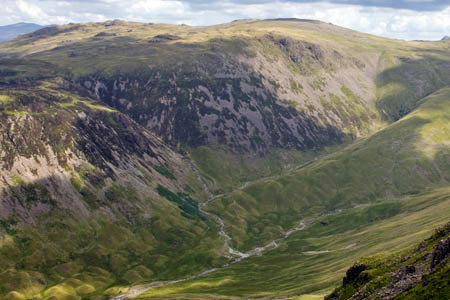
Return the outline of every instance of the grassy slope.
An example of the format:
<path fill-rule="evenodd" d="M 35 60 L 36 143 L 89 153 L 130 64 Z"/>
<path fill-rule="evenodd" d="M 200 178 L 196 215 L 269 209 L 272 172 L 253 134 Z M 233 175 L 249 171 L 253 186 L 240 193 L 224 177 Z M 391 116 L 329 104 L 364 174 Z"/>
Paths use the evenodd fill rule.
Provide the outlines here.
<path fill-rule="evenodd" d="M 213 147 L 203 146 L 189 150 L 192 158 L 198 167 L 202 176 L 215 194 L 221 194 L 230 192 L 237 188 L 241 188 L 253 181 L 266 177 L 275 176 L 287 173 L 291 170 L 301 165 L 308 164 L 313 160 L 343 148 L 345 144 L 337 146 L 327 147 L 319 151 L 313 151 L 303 152 L 292 150 L 275 149 L 266 155 L 262 156 L 258 156 L 232 153 L 221 147 Z"/>
<path fill-rule="evenodd" d="M 356 265 L 363 265 L 365 270 L 356 277 L 350 280 L 344 285 L 338 288 L 326 298 L 331 300 L 360 299 L 376 299 L 386 291 L 393 292 L 395 299 L 412 299 L 416 300 L 429 299 L 443 299 L 447 298 L 450 292 L 450 279 L 448 275 L 450 266 L 448 256 L 443 258 L 441 262 L 435 266 L 431 267 L 431 263 L 435 246 L 441 241 L 448 239 L 450 235 L 450 224 L 446 224 L 446 226 L 440 227 L 433 235 L 414 247 L 409 247 L 400 251 L 381 253 L 374 256 L 361 258 Z M 418 276 L 420 279 L 414 282 L 411 277 L 406 281 L 404 269 L 413 267 L 412 276 Z M 402 284 L 408 288 L 399 289 Z M 396 286 L 395 290 L 392 286 Z"/>
<path fill-rule="evenodd" d="M 227 229 L 234 238 L 235 245 L 243 249 L 249 249 L 279 235 L 300 219 L 325 212 L 354 205 L 392 199 L 447 185 L 450 177 L 448 171 L 450 160 L 448 155 L 447 144 L 449 140 L 447 115 L 449 108 L 450 89 L 446 88 L 424 99 L 421 107 L 401 120 L 368 138 L 363 139 L 343 150 L 337 152 L 286 175 L 258 181 L 240 190 L 216 200 L 212 207 L 226 220 Z"/>
<path fill-rule="evenodd" d="M 138 297 L 138 299 L 223 299 L 227 297 L 256 298 L 290 297 L 306 294 L 325 294 L 340 283 L 347 268 L 363 256 L 371 255 L 384 251 L 398 251 L 418 242 L 430 234 L 433 229 L 448 222 L 450 203 L 450 190 L 445 188 L 431 192 L 364 207 L 351 209 L 342 213 L 320 218 L 303 231 L 295 233 L 278 248 L 270 251 L 259 257 L 253 257 L 202 278 L 150 291 Z M 321 225 L 320 221 L 330 224 L 327 226 Z"/>
<path fill-rule="evenodd" d="M 183 189 L 197 200 L 204 200 L 203 189 L 190 169 L 174 159 L 166 164 L 167 168 L 147 161 L 140 171 L 142 178 L 138 179 L 131 176 L 115 177 L 114 181 L 103 172 L 102 165 L 95 165 L 95 161 L 110 158 L 105 152 L 96 155 L 91 165 L 89 153 L 80 156 L 79 142 L 87 132 L 81 127 L 77 127 L 81 121 L 77 116 L 92 117 L 91 122 L 109 132 L 124 133 L 129 140 L 135 141 L 131 123 L 124 123 L 117 111 L 86 98 L 63 89 L 57 80 L 28 86 L 17 86 L 0 89 L 0 114 L 5 126 L 9 122 L 16 122 L 13 150 L 2 149 L 2 206 L 12 197 L 16 201 L 9 209 L 17 209 L 17 213 L 0 219 L 0 299 L 46 299 L 54 296 L 62 300 L 87 298 L 102 299 L 118 292 L 119 287 L 104 292 L 112 286 L 135 284 L 148 281 L 170 279 L 198 272 L 212 265 L 223 262 L 222 251 L 223 243 L 217 236 L 218 226 L 214 221 L 185 215 L 176 205 L 157 195 L 155 191 L 158 184 L 163 184 L 175 191 Z M 150 142 L 151 146 L 143 151 L 151 150 L 154 157 L 164 160 L 171 156 L 169 148 L 164 149 L 157 139 L 146 136 L 151 140 L 139 140 L 140 144 Z M 19 169 L 20 174 L 12 176 L 6 163 L 19 160 L 28 155 L 36 158 Z M 25 218 L 20 215 L 21 205 L 31 211 L 43 205 L 40 201 L 49 204 L 49 210 L 42 209 L 38 217 L 26 217 L 26 223 L 15 226 Z M 127 141 L 118 136 L 114 145 L 116 153 L 121 153 L 123 163 L 137 153 L 122 152 Z M 36 159 L 42 154 L 52 158 L 51 149 L 56 149 L 58 157 L 50 167 L 42 167 Z M 91 150 L 105 142 L 94 135 L 86 142 Z M 36 178 L 39 174 L 28 169 L 43 169 L 50 175 L 57 174 L 50 178 Z M 46 129 L 51 123 L 51 131 L 29 132 L 29 127 L 37 128 L 42 123 Z M 89 215 L 78 211 L 75 203 L 81 203 L 89 209 Z M 56 187 L 64 190 L 66 196 L 50 193 L 49 188 Z M 20 127 L 24 119 L 28 120 L 32 125 Z M 110 163 L 110 167 L 120 171 L 120 165 Z M 180 175 L 183 169 L 188 169 L 188 176 Z M 68 191 L 77 197 L 69 198 Z M 139 144 L 131 144 L 134 150 Z M 80 159 L 74 160 L 76 154 Z"/>
<path fill-rule="evenodd" d="M 347 148 L 306 166 L 288 175 L 284 175 L 252 184 L 241 191 L 226 196 L 217 202 L 218 213 L 222 213 L 227 219 L 228 230 L 233 230 L 234 238 L 252 236 L 247 233 L 240 235 L 236 234 L 251 214 L 268 209 L 275 217 L 260 226 L 272 234 L 264 236 L 257 232 L 255 241 L 261 245 L 270 238 L 280 236 L 281 229 L 273 229 L 273 221 L 278 219 L 281 225 L 300 202 L 298 195 L 315 195 L 308 191 L 321 192 L 307 204 L 322 203 L 322 207 L 311 207 L 309 213 L 291 213 L 293 220 L 321 214 L 320 211 L 332 211 L 338 208 L 351 208 L 343 212 L 320 218 L 304 230 L 295 234 L 275 250 L 270 251 L 260 257 L 254 257 L 203 278 L 149 291 L 138 298 L 148 299 L 173 299 L 186 297 L 202 299 L 228 297 L 270 298 L 274 296 L 290 296 L 312 293 L 323 294 L 338 284 L 348 266 L 361 257 L 388 250 L 397 251 L 415 243 L 424 238 L 435 228 L 447 222 L 449 217 L 450 193 L 448 187 L 448 154 L 446 149 L 449 138 L 447 129 L 450 89 L 446 88 L 424 99 L 419 109 L 371 137 L 362 140 Z M 276 210 L 271 204 L 276 197 L 283 199 L 293 198 L 292 207 L 286 211 Z M 285 189 L 280 189 L 281 196 L 269 188 L 282 184 Z M 254 198 L 240 198 L 251 193 L 260 193 Z M 339 201 L 332 201 L 340 189 L 346 193 L 339 193 Z M 369 205 L 355 208 L 350 207 L 363 203 Z M 321 221 L 329 225 L 324 226 Z"/>
<path fill-rule="evenodd" d="M 39 38 L 35 36 L 1 44 L 2 57 L 14 56 L 18 59 L 3 59 L 1 68 L 2 80 L 13 81 L 59 75 L 75 79 L 98 72 L 109 75 L 124 71 L 137 72 L 146 64 L 155 68 L 169 66 L 175 57 L 188 62 L 201 59 L 214 61 L 215 46 L 232 54 L 239 53 L 249 45 L 242 46 L 242 40 L 247 40 L 273 33 L 318 44 L 328 49 L 335 48 L 363 59 L 368 56 L 381 55 L 376 93 L 378 109 L 387 122 L 395 120 L 418 105 L 423 96 L 445 85 L 448 79 L 446 73 L 441 72 L 448 62 L 448 43 L 424 43 L 395 41 L 357 33 L 322 23 L 265 21 L 267 22 L 242 22 L 204 28 L 181 26 L 134 24 L 120 24 L 116 26 L 90 24 L 78 29 L 63 31 L 73 26 L 62 27 L 63 32 Z M 445 103 L 446 95 L 433 95 L 419 111 L 370 138 L 363 140 L 344 150 L 313 163 L 291 174 L 262 181 L 217 202 L 215 209 L 223 213 L 237 246 L 245 250 L 276 236 L 301 218 L 337 208 L 382 199 L 389 200 L 446 184 L 448 164 L 445 145 L 448 138 L 445 134 L 447 107 Z M 380 205 L 373 208 L 356 210 L 333 222 L 341 223 L 340 227 L 323 228 L 317 224 L 307 231 L 299 233 L 307 242 L 308 248 L 303 248 L 303 241 L 289 243 L 266 256 L 255 258 L 199 281 L 192 286 L 184 283 L 180 288 L 190 293 L 203 293 L 205 287 L 216 286 L 210 291 L 218 294 L 247 296 L 303 293 L 328 289 L 337 282 L 338 277 L 354 258 L 372 253 L 370 239 L 352 256 L 345 253 L 341 256 L 294 256 L 302 249 L 306 251 L 345 247 L 354 232 L 348 231 L 349 220 L 361 221 L 361 228 L 374 233 L 367 236 L 380 239 L 380 249 L 390 248 L 385 235 L 390 231 L 399 245 L 410 243 L 396 236 L 407 232 L 415 239 L 418 226 L 407 226 L 387 212 L 393 207 Z M 227 176 L 217 177 L 200 162 L 204 173 L 210 176 L 217 185 L 216 191 L 226 191 L 244 181 L 254 178 L 253 170 L 240 165 L 233 170 L 245 175 L 238 178 L 224 167 Z M 186 269 L 179 271 L 176 266 L 181 261 L 171 260 L 173 268 L 151 279 L 175 278 L 202 268 L 204 262 L 196 262 L 195 252 L 186 254 Z M 446 217 L 446 202 L 439 195 L 435 208 L 431 207 L 424 211 L 424 215 L 410 213 L 413 224 L 426 223 L 426 228 L 436 225 L 430 215 Z M 150 46 L 149 39 L 162 32 L 177 35 L 182 39 Z M 19 253 L 24 246 L 20 239 L 5 237 L 5 243 L 16 249 L 9 253 Z M 128 276 L 121 270 L 112 276 L 100 270 L 80 272 L 101 273 L 108 285 L 114 276 Z M 144 252 L 149 250 L 147 243 L 134 235 L 128 240 L 135 241 Z M 414 204 L 436 198 L 424 195 L 411 198 Z M 408 215 L 408 205 L 402 205 L 398 209 L 394 204 L 394 213 Z M 152 260 L 149 265 L 153 272 L 165 264 Z M 323 265 L 333 266 L 338 275 L 332 277 Z M 160 236 L 167 231 L 166 220 L 162 216 Z M 189 235 L 185 232 L 174 232 L 173 241 L 178 242 L 178 235 Z M 172 297 L 173 290 L 166 288 L 159 291 Z M 93 37 L 102 31 L 116 36 Z M 320 269 L 319 282 L 311 274 Z M 386 224 L 386 230 L 376 231 L 376 226 Z M 127 266 L 130 271 L 136 261 L 134 257 Z M 335 244 L 336 235 L 345 237 L 339 243 Z M 72 291 L 67 285 L 81 284 L 70 281 L 63 288 Z M 99 263 L 107 263 L 109 259 L 107 252 L 105 260 L 99 259 Z M 261 46 L 261 42 L 254 39 L 252 46 Z M 377 223 L 373 219 L 386 219 L 386 223 Z M 91 295 L 101 293 L 104 284 Z M 421 82 L 416 82 L 404 74 L 417 78 Z M 85 284 L 96 280 L 86 277 Z M 30 296 L 34 292 L 26 286 L 27 292 Z M 140 282 L 139 276 L 129 282 Z M 160 248 L 161 253 L 173 248 Z M 301 278 L 296 281 L 289 281 L 294 277 Z M 4 262 L 7 268 L 11 259 Z M 272 171 L 279 167 L 274 163 Z M 67 260 L 69 252 L 63 252 Z M 274 278 L 273 272 L 281 274 Z M 22 235 L 33 235 L 26 231 Z M 186 250 L 192 244 L 186 243 Z M 284 266 L 284 272 L 277 266 Z M 27 281 L 27 275 L 20 273 Z"/>

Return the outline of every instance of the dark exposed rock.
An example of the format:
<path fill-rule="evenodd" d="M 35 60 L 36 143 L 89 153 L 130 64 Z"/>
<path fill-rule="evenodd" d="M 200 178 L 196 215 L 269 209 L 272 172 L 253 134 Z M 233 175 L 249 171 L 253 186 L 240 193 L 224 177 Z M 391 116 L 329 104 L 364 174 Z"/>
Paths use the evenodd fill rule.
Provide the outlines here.
<path fill-rule="evenodd" d="M 416 272 L 416 270 L 415 266 L 411 265 L 412 266 L 406 266 L 398 271 L 395 275 L 396 278 L 400 279 L 404 278 L 408 275 Z"/>
<path fill-rule="evenodd" d="M 83 87 L 89 90 L 92 95 L 130 116 L 137 122 L 164 138 L 165 142 L 177 147 L 181 144 L 192 146 L 223 144 L 236 153 L 251 152 L 264 153 L 272 147 L 304 149 L 319 149 L 325 145 L 338 143 L 343 136 L 339 129 L 329 126 L 318 125 L 317 121 L 292 108 L 280 104 L 269 89 L 264 89 L 263 78 L 207 78 L 191 79 L 198 75 L 184 72 L 170 73 L 157 72 L 141 78 L 132 77 L 102 78 L 86 78 L 82 80 Z"/>
<path fill-rule="evenodd" d="M 373 264 L 369 263 L 367 270 L 373 274 L 367 281 L 362 281 L 361 275 L 365 274 L 363 266 L 356 265 L 349 269 L 345 278 L 343 286 L 335 290 L 328 296 L 324 299 L 349 299 L 358 300 L 373 299 L 382 300 L 407 299 L 447 299 L 448 280 L 444 279 L 448 277 L 448 258 L 450 255 L 450 222 L 444 226 L 436 230 L 432 236 L 426 239 L 412 251 L 405 255 L 397 256 L 381 263 L 377 262 Z M 439 241 L 432 250 L 427 250 L 432 245 L 437 241 Z M 406 299 L 401 297 L 406 295 Z M 406 261 L 410 264 L 405 265 Z"/>
<path fill-rule="evenodd" d="M 431 264 L 431 268 L 434 268 L 450 255 L 450 238 L 445 239 L 447 240 L 441 240 L 434 248 L 434 250 L 432 254 Z"/>
<path fill-rule="evenodd" d="M 101 33 L 96 34 L 95 37 L 104 37 L 113 36 L 117 36 L 117 34 L 115 33 L 99 32 Z"/>
<path fill-rule="evenodd" d="M 179 37 L 174 35 L 166 34 L 160 34 L 155 36 L 148 42 L 159 42 L 168 41 L 177 40 L 181 38 Z"/>
<path fill-rule="evenodd" d="M 15 214 L 21 219 L 32 221 L 39 214 L 55 208 L 68 208 L 83 215 L 89 214 L 84 202 L 93 210 L 105 205 L 99 189 L 108 188 L 112 180 L 117 181 L 123 180 L 133 188 L 137 186 L 144 188 L 141 184 L 160 176 L 155 174 L 154 166 L 171 160 L 175 154 L 150 132 L 125 115 L 85 98 L 78 103 L 72 98 L 78 96 L 63 91 L 64 83 L 60 83 L 57 87 L 53 87 L 46 90 L 31 86 L 7 86 L 8 92 L 15 96 L 8 109 L 21 113 L 0 114 L 0 142 L 1 146 L 0 174 L 10 181 L 0 187 L 0 207 L 11 207 L 11 212 L 4 209 L 1 212 L 7 215 L 16 210 Z M 116 212 L 128 205 L 121 202 L 111 208 Z M 25 177 L 9 174 L 27 174 Z M 169 169 L 173 165 L 169 162 Z M 172 184 L 177 184 L 175 179 Z"/>
<path fill-rule="evenodd" d="M 363 283 L 364 282 L 368 279 L 368 275 L 364 273 L 365 274 L 360 274 L 368 268 L 365 265 L 361 264 L 356 264 L 347 270 L 346 275 L 343 279 L 343 285 L 346 286 L 346 285 L 355 281 L 359 283 Z"/>
<path fill-rule="evenodd" d="M 285 37 L 277 37 L 273 35 L 268 35 L 267 37 L 276 44 L 278 44 L 286 53 L 289 57 L 291 61 L 297 64 L 301 64 L 305 59 L 309 59 L 321 64 L 324 62 L 322 60 L 324 56 L 322 49 L 317 45 L 307 42 L 295 40 L 291 38 Z"/>

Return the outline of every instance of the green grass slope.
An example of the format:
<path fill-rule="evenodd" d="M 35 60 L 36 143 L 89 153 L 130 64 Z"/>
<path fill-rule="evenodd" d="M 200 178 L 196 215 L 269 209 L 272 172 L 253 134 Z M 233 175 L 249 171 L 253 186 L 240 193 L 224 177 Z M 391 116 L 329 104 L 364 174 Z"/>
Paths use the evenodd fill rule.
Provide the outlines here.
<path fill-rule="evenodd" d="M 277 248 L 269 251 L 260 256 L 252 257 L 201 278 L 150 290 L 136 298 L 141 299 L 226 299 L 230 298 L 271 299 L 278 298 L 297 299 L 301 295 L 308 295 L 312 298 L 321 299 L 341 283 L 347 269 L 362 257 L 377 255 L 382 252 L 396 253 L 416 244 L 431 234 L 434 229 L 448 223 L 450 203 L 450 189 L 445 188 L 425 193 L 347 210 L 318 218 L 303 230 L 292 235 Z"/>
<path fill-rule="evenodd" d="M 115 21 L 49 27 L 0 45 L 0 189 L 0 299 L 107 299 L 134 285 L 183 278 L 227 261 L 216 221 L 200 214 L 197 204 L 208 197 L 182 154 L 188 151 L 213 191 L 224 194 L 207 206 L 223 218 L 234 247 L 246 251 L 278 237 L 301 220 L 317 218 L 273 250 L 194 280 L 147 291 L 140 298 L 168 299 L 269 298 L 310 294 L 309 298 L 326 293 L 336 286 L 347 268 L 360 257 L 386 250 L 397 250 L 420 239 L 448 219 L 450 167 L 448 119 L 450 92 L 450 43 L 396 41 L 363 34 L 321 22 L 300 20 L 238 21 L 217 26 L 197 27 Z M 361 138 L 343 150 L 338 146 Z M 245 182 L 265 177 L 249 184 Z"/>
<path fill-rule="evenodd" d="M 0 86 L 0 158 L 0 299 L 107 299 L 121 290 L 117 287 L 157 280 L 173 279 L 195 273 L 224 261 L 223 243 L 217 236 L 218 225 L 200 214 L 197 202 L 205 199 L 203 188 L 188 164 L 156 137 L 121 113 L 92 99 L 70 91 L 64 80 L 51 80 L 25 85 Z"/>
<path fill-rule="evenodd" d="M 391 253 L 383 253 L 375 256 L 362 258 L 359 262 L 347 271 L 343 286 L 337 289 L 324 299 L 330 300 L 335 299 L 399 299 L 412 299 L 416 300 L 427 299 L 447 299 L 450 293 L 450 278 L 448 274 L 450 267 L 450 223 L 438 229 L 435 233 L 420 244 L 402 251 Z"/>
<path fill-rule="evenodd" d="M 448 185 L 450 175 L 448 171 L 450 161 L 448 143 L 450 137 L 447 129 L 450 93 L 450 88 L 445 88 L 422 100 L 422 105 L 416 110 L 397 122 L 369 137 L 361 140 L 342 150 L 325 157 L 288 174 L 261 180 L 253 183 L 243 189 L 217 199 L 210 207 L 223 217 L 237 247 L 244 250 L 250 249 L 280 235 L 283 231 L 293 226 L 298 220 L 337 209 L 397 198 Z"/>

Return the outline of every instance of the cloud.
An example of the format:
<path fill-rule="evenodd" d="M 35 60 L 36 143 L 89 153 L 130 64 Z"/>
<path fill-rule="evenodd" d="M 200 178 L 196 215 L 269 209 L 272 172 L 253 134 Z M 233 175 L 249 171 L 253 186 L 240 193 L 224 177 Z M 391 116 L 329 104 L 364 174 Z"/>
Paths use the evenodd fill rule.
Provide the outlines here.
<path fill-rule="evenodd" d="M 330 0 L 326 1 L 320 0 L 292 0 L 288 1 L 283 1 L 299 4 L 306 4 L 326 2 L 335 4 L 350 5 L 369 7 L 378 7 L 398 9 L 405 9 L 417 11 L 439 11 L 450 6 L 450 0 L 427 0 L 423 1 L 417 0 L 351 0 Z M 268 0 L 230 0 L 230 2 L 237 4 L 253 5 L 254 4 L 266 4 L 274 1 Z M 203 0 L 186 0 L 186 2 L 199 5 L 207 5 L 215 1 Z"/>
<path fill-rule="evenodd" d="M 299 18 L 316 19 L 364 32 L 395 38 L 408 39 L 439 39 L 443 36 L 450 34 L 450 0 L 435 1 L 401 0 L 394 1 L 380 0 L 330 0 L 326 1 L 312 0 L 280 0 L 276 1 L 262 0 L 133 0 L 126 1 L 119 0 L 3 0 L 0 9 L 0 25 L 10 24 L 22 21 L 44 24 L 59 24 L 71 22 L 103 21 L 109 19 L 121 19 L 146 22 L 198 25 L 208 25 L 228 22 L 236 19 L 247 18 L 255 18 L 259 19 L 293 17 Z"/>

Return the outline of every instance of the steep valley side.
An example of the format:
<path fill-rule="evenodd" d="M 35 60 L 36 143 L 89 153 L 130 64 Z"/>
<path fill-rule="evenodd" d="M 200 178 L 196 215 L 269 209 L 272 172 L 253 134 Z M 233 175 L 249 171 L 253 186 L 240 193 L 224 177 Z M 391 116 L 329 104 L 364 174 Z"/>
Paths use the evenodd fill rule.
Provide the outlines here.
<path fill-rule="evenodd" d="M 0 44 L 0 298 L 15 300 L 106 300 L 147 285 L 158 285 L 136 296 L 140 299 L 180 299 L 293 298 L 306 294 L 325 295 L 339 284 L 346 270 L 361 257 L 385 251 L 398 251 L 421 240 L 449 220 L 450 143 L 448 114 L 450 110 L 450 42 L 408 42 L 376 37 L 318 21 L 300 20 L 245 20 L 214 26 L 200 27 L 115 21 L 51 26 Z M 341 294 L 350 295 L 344 287 L 335 293 Z"/>

